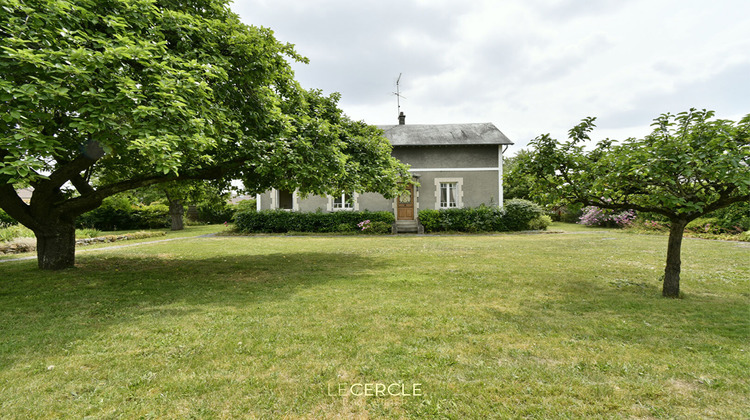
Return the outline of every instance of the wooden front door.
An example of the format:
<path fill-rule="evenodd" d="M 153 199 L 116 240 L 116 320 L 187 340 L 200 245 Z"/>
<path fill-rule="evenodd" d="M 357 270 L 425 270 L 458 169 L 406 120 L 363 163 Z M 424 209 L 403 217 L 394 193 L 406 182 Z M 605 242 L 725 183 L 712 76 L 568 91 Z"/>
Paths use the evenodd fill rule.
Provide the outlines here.
<path fill-rule="evenodd" d="M 405 193 L 397 197 L 397 220 L 414 220 L 414 184 L 408 185 Z"/>

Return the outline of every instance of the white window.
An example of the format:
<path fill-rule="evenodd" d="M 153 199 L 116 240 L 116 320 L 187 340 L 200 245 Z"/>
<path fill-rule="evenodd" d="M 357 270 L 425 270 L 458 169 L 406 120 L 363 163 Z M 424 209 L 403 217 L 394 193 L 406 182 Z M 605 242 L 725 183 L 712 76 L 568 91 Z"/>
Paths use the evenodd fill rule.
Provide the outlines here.
<path fill-rule="evenodd" d="M 293 211 L 299 211 L 299 199 L 297 191 L 288 191 L 284 190 L 272 189 L 271 192 L 271 198 L 270 209 L 279 209 Z"/>
<path fill-rule="evenodd" d="M 341 194 L 333 197 L 333 209 L 353 209 L 354 203 L 353 196 L 349 194 Z"/>
<path fill-rule="evenodd" d="M 327 209 L 329 211 L 355 211 L 359 209 L 357 201 L 358 195 L 357 193 L 350 194 L 346 193 L 343 193 L 338 195 L 333 196 L 329 196 L 328 204 Z"/>
<path fill-rule="evenodd" d="M 435 178 L 435 208 L 440 209 L 463 208 L 463 178 Z"/>
<path fill-rule="evenodd" d="M 444 182 L 440 184 L 440 208 L 457 208 L 457 182 Z"/>
<path fill-rule="evenodd" d="M 277 191 L 278 197 L 278 201 L 277 201 L 279 209 L 290 210 L 294 209 L 294 193 L 289 191 L 279 190 Z"/>

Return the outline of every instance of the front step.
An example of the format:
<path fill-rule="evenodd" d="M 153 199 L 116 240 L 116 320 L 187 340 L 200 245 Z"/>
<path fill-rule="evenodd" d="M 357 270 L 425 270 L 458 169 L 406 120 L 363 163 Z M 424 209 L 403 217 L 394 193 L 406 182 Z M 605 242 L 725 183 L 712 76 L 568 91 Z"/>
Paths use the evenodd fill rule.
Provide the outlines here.
<path fill-rule="evenodd" d="M 421 225 L 415 220 L 398 220 L 393 225 L 393 233 L 397 234 L 400 233 L 423 233 L 423 228 L 421 229 Z"/>

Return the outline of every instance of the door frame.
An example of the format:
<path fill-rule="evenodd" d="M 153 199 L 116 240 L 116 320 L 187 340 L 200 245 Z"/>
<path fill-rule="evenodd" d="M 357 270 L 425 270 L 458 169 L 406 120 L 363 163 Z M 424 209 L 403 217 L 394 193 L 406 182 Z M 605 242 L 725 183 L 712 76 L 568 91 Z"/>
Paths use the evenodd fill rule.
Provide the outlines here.
<path fill-rule="evenodd" d="M 417 184 L 418 176 L 413 176 L 413 181 L 412 185 L 413 191 L 412 195 L 413 209 L 413 219 L 401 219 L 404 220 L 418 220 L 419 204 L 419 188 Z M 398 206 L 399 196 L 394 197 L 392 205 L 394 214 L 395 221 L 398 221 Z"/>

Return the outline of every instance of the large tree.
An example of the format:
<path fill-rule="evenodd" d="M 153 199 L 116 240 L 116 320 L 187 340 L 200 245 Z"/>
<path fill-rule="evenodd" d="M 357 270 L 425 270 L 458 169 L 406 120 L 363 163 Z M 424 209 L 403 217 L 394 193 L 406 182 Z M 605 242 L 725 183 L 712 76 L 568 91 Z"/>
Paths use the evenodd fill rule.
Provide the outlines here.
<path fill-rule="evenodd" d="M 526 162 L 530 159 L 529 151 L 525 149 L 521 149 L 513 156 L 503 157 L 503 177 L 504 199 L 524 199 L 539 202 L 531 196 L 533 181 L 533 177 L 525 173 Z"/>
<path fill-rule="evenodd" d="M 601 141 L 594 148 L 586 149 L 583 142 L 590 140 L 589 134 L 594 127 L 594 118 L 586 118 L 569 132 L 569 141 L 561 143 L 545 134 L 532 141 L 532 156 L 526 170 L 535 177 L 535 193 L 545 196 L 545 201 L 562 203 L 580 203 L 610 209 L 629 209 L 660 214 L 671 220 L 662 293 L 664 297 L 678 297 L 680 290 L 681 245 L 685 227 L 691 221 L 706 214 L 734 203 L 750 200 L 750 114 L 738 122 L 715 119 L 712 111 L 692 110 L 675 115 L 665 114 L 654 120 L 652 133 L 641 139 L 631 138 L 619 143 L 608 140 Z"/>
<path fill-rule="evenodd" d="M 320 194 L 345 189 L 395 194 L 398 182 L 409 180 L 405 167 L 390 157 L 388 141 L 376 129 L 348 119 L 337 106 L 338 95 L 325 96 L 319 91 L 302 89 L 295 80 L 287 59 L 305 61 L 290 45 L 279 43 L 268 29 L 244 25 L 223 0 L 6 0 L 0 8 L 0 208 L 36 233 L 40 269 L 60 269 L 74 265 L 74 221 L 77 216 L 100 205 L 103 199 L 119 192 L 160 183 L 196 179 L 242 179 L 249 192 L 259 192 L 273 186 Z M 14 190 L 21 184 L 35 188 L 29 205 L 23 202 Z"/>

